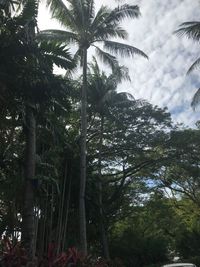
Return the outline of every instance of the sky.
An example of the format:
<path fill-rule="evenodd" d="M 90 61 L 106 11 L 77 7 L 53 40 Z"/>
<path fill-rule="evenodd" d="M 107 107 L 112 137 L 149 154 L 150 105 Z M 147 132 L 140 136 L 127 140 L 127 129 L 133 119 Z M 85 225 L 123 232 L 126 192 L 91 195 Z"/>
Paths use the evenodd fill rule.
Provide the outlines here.
<path fill-rule="evenodd" d="M 139 5 L 141 14 L 140 19 L 128 20 L 123 21 L 123 25 L 129 34 L 129 39 L 125 42 L 144 51 L 149 56 L 149 60 L 136 56 L 133 58 L 119 58 L 120 64 L 127 66 L 129 69 L 129 74 L 131 78 L 131 82 L 125 82 L 119 86 L 119 90 L 131 93 L 136 99 L 140 98 L 145 99 L 149 102 L 160 107 L 167 107 L 174 121 L 179 123 L 183 123 L 187 126 L 191 127 L 195 127 L 195 122 L 200 119 L 200 110 L 194 112 L 190 105 L 193 96 L 197 88 L 200 87 L 200 78 L 197 71 L 187 76 L 186 73 L 191 64 L 197 59 L 200 48 L 200 44 L 194 42 L 184 37 L 179 37 L 173 33 L 182 22 L 189 21 L 200 20 L 200 0 L 125 0 L 120 2 L 121 4 L 126 3 L 135 5 Z M 39 26 L 40 30 L 57 28 L 61 28 L 56 21 L 52 20 L 48 14 L 46 7 L 44 5 L 39 8 Z M 103 4 L 111 7 L 116 7 L 119 1 L 109 0 L 96 0 L 96 11 Z"/>

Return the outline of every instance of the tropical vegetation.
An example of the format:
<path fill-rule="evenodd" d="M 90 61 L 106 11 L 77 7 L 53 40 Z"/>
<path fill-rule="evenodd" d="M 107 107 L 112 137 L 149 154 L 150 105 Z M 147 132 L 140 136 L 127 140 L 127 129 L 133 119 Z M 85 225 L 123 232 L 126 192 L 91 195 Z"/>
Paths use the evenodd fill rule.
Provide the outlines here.
<path fill-rule="evenodd" d="M 137 99 L 125 90 L 119 90 L 119 85 L 123 88 L 123 81 L 130 81 L 128 67 L 120 65 L 120 56 L 132 57 L 136 55 L 147 58 L 145 52 L 118 40 L 126 41 L 128 34 L 120 23 L 125 19 L 139 18 L 140 10 L 137 5 L 122 4 L 113 9 L 103 6 L 96 12 L 94 0 L 47 0 L 46 3 L 55 19 L 62 25 L 63 30 L 51 30 L 39 31 L 37 21 L 39 0 L 1 0 L 0 5 L 0 181 L 0 266 L 41 266 L 45 267 L 76 266 L 101 267 L 153 267 L 160 266 L 178 256 L 182 260 L 192 261 L 198 265 L 200 261 L 199 252 L 200 230 L 199 220 L 200 200 L 200 152 L 200 127 L 192 129 L 174 124 L 167 109 L 155 106 L 142 99 Z M 90 62 L 87 52 L 93 45 L 96 51 Z M 55 65 L 65 71 L 65 75 L 56 75 L 54 69 Z M 76 52 L 71 49 L 75 44 Z M 197 62 L 189 69 L 194 69 Z M 187 31 L 183 28 L 177 32 Z M 98 60 L 99 55 L 103 63 Z"/>

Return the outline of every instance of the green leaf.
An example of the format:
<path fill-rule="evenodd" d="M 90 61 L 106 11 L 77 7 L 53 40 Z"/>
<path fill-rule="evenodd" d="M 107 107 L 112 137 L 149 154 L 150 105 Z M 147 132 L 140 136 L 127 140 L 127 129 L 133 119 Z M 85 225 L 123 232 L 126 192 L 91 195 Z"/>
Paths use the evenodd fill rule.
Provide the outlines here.
<path fill-rule="evenodd" d="M 58 42 L 67 43 L 67 44 L 71 42 L 78 42 L 78 36 L 76 34 L 69 31 L 59 30 L 49 29 L 51 30 L 45 30 L 40 32 L 37 36 L 38 39 L 41 40 L 47 40 L 56 41 Z"/>
<path fill-rule="evenodd" d="M 96 48 L 96 52 L 97 54 L 104 63 L 108 65 L 112 68 L 112 70 L 116 69 L 117 65 L 118 67 L 118 62 L 115 56 L 112 55 L 102 50 L 98 47 L 94 45 L 92 45 Z"/>
<path fill-rule="evenodd" d="M 198 21 L 192 21 L 190 22 L 185 22 L 180 25 L 178 31 L 177 29 L 174 33 L 180 36 L 185 36 L 196 41 L 199 41 L 200 39 L 200 22 Z"/>
<path fill-rule="evenodd" d="M 190 67 L 187 72 L 187 74 L 189 74 L 195 70 L 196 69 L 200 67 L 200 58 L 198 58 Z"/>
<path fill-rule="evenodd" d="M 106 41 L 105 39 L 104 44 L 104 48 L 108 50 L 113 53 L 114 53 L 123 57 L 128 57 L 132 56 L 137 55 L 141 56 L 147 59 L 148 59 L 148 57 L 144 52 L 137 48 L 129 45 L 117 42 L 111 41 Z"/>
<path fill-rule="evenodd" d="M 194 110 L 197 108 L 198 105 L 199 107 L 200 103 L 200 88 L 199 88 L 194 95 L 192 99 L 191 105 Z"/>
<path fill-rule="evenodd" d="M 27 0 L 24 4 L 24 6 L 22 11 L 20 15 L 20 16 L 24 21 L 29 22 L 34 21 L 32 20 L 36 21 L 37 19 L 38 13 L 38 9 L 39 5 L 38 4 L 38 0 Z"/>
<path fill-rule="evenodd" d="M 138 18 L 140 15 L 140 11 L 138 6 L 136 5 L 131 5 L 125 4 L 121 6 L 119 6 L 111 11 L 109 15 L 106 20 L 106 23 L 110 23 L 110 22 L 114 23 L 119 22 L 126 18 Z"/>
<path fill-rule="evenodd" d="M 70 29 L 72 29 L 76 31 L 78 30 L 79 26 L 75 20 L 73 14 L 71 10 L 69 10 L 63 1 L 64 0 L 47 0 L 47 6 L 51 7 L 50 8 L 51 14 L 52 12 L 52 17 L 56 19 L 60 22 L 60 24 L 66 27 L 70 27 Z"/>

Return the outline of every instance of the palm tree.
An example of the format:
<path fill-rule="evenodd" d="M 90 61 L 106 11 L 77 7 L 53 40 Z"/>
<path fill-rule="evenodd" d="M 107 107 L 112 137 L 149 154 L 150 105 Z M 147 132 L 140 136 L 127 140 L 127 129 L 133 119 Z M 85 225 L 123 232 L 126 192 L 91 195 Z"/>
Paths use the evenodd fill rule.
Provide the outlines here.
<path fill-rule="evenodd" d="M 34 220 L 34 186 L 33 182 L 35 178 L 36 139 L 36 119 L 37 107 L 49 99 L 51 88 L 61 85 L 60 80 L 53 75 L 53 65 L 54 63 L 65 68 L 72 68 L 74 65 L 67 49 L 59 44 L 43 42 L 39 44 L 35 39 L 36 20 L 38 8 L 38 0 L 26 0 L 21 13 L 12 19 L 8 16 L 8 22 L 5 16 L 4 24 L 0 33 L 0 39 L 2 42 L 4 50 L 0 54 L 1 59 L 0 68 L 0 83 L 5 84 L 5 94 L 10 96 L 10 102 L 15 104 L 18 109 L 17 112 L 25 114 L 24 119 L 25 146 L 24 187 L 24 201 L 22 219 L 22 242 L 27 251 L 29 259 L 32 259 L 34 255 L 35 229 Z"/>
<path fill-rule="evenodd" d="M 130 80 L 127 68 L 121 66 L 108 76 L 104 72 L 100 71 L 100 69 L 97 63 L 96 59 L 93 58 L 93 63 L 89 66 L 91 66 L 90 71 L 88 78 L 88 102 L 90 107 L 91 113 L 97 115 L 100 121 L 99 132 L 99 139 L 97 147 L 98 155 L 97 167 L 98 173 L 98 195 L 99 217 L 99 222 L 103 254 L 106 259 L 109 259 L 110 255 L 105 224 L 105 216 L 103 207 L 102 182 L 102 155 L 103 151 L 104 131 L 106 121 L 112 121 L 117 119 L 111 114 L 110 110 L 114 107 L 126 107 L 131 104 L 132 100 L 130 99 L 133 98 L 130 94 L 123 92 L 117 93 L 117 85 L 124 80 Z M 124 122 L 119 122 L 122 124 Z"/>
<path fill-rule="evenodd" d="M 6 16 L 10 16 L 12 11 L 16 10 L 15 9 L 15 6 L 18 6 L 20 4 L 21 0 L 1 0 L 0 3 L 0 11 L 1 9 Z"/>
<path fill-rule="evenodd" d="M 85 254 L 87 254 L 86 222 L 85 207 L 85 203 L 86 169 L 86 146 L 87 124 L 87 70 L 88 50 L 90 47 L 94 47 L 98 55 L 105 63 L 110 65 L 112 69 L 115 69 L 118 64 L 116 57 L 109 53 L 110 52 L 118 55 L 130 57 L 136 54 L 147 58 L 146 54 L 137 48 L 126 44 L 111 40 L 113 38 L 127 39 L 128 34 L 120 25 L 123 19 L 128 18 L 138 18 L 140 14 L 139 7 L 135 5 L 124 4 L 113 9 L 103 6 L 95 13 L 95 0 L 69 0 L 65 1 L 61 0 L 47 0 L 47 4 L 49 5 L 53 17 L 57 19 L 66 30 L 46 30 L 42 32 L 40 36 L 49 40 L 55 40 L 67 44 L 71 43 L 77 45 L 77 51 L 74 56 L 76 60 L 80 59 L 82 67 L 83 75 L 81 99 L 81 146 L 80 159 L 81 163 L 80 172 L 80 183 L 79 206 L 80 230 L 80 243 L 81 251 Z M 96 45 L 97 43 L 102 44 L 107 51 L 101 50 L 103 49 Z"/>
<path fill-rule="evenodd" d="M 180 25 L 179 27 L 180 28 L 176 30 L 175 33 L 181 36 L 186 36 L 186 37 L 195 41 L 198 42 L 200 41 L 200 22 L 198 21 L 188 21 L 190 22 L 185 22 Z M 200 103 L 200 88 L 199 88 L 194 95 L 192 99 L 191 104 L 192 108 L 195 110 Z M 190 67 L 187 72 L 187 74 L 189 74 L 200 67 L 200 57 L 195 60 L 195 61 Z"/>

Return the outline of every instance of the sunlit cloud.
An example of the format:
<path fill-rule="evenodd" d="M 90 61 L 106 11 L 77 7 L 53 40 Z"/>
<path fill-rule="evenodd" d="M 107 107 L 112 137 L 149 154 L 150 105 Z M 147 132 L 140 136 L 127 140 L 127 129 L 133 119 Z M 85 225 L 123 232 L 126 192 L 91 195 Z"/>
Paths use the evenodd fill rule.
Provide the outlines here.
<path fill-rule="evenodd" d="M 142 15 L 139 19 L 131 21 L 125 21 L 124 26 L 129 33 L 128 43 L 141 49 L 149 55 L 149 61 L 142 58 L 136 57 L 133 59 L 119 59 L 120 63 L 129 67 L 131 79 L 131 83 L 126 82 L 121 85 L 119 90 L 127 91 L 133 94 L 134 98 L 143 98 L 155 105 L 162 107 L 167 107 L 172 114 L 173 119 L 177 122 L 180 122 L 190 126 L 194 126 L 196 121 L 200 118 L 200 114 L 193 111 L 190 105 L 193 94 L 198 87 L 198 73 L 190 76 L 186 76 L 187 69 L 197 57 L 200 48 L 200 44 L 196 44 L 190 40 L 176 36 L 173 33 L 183 21 L 199 20 L 199 14 L 200 4 L 198 0 L 169 0 L 165 1 L 155 0 L 127 0 L 121 3 L 139 4 Z M 60 28 L 57 22 L 48 19 L 51 17 L 43 17 L 46 12 L 44 5 L 40 10 L 39 19 L 39 24 L 41 29 L 54 28 Z M 112 7 L 117 6 L 117 1 L 111 0 L 99 0 L 95 2 L 98 9 L 103 4 Z"/>

